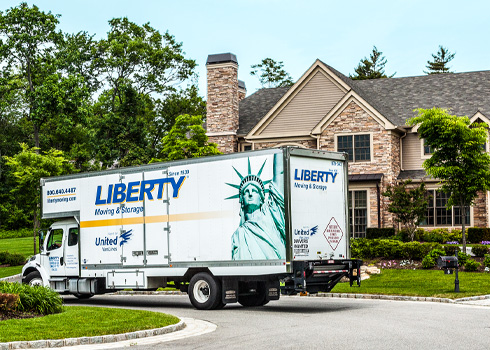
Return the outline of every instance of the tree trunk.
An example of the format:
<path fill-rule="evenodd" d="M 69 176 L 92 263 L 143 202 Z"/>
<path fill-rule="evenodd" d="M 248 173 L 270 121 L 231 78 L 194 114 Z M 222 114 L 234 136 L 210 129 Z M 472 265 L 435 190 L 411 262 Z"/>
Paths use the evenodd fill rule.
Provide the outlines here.
<path fill-rule="evenodd" d="M 37 248 L 36 250 L 37 244 L 36 240 L 37 232 L 39 227 L 39 223 L 37 215 L 37 210 L 34 211 L 33 222 L 33 241 L 34 255 L 36 255 L 36 254 Z"/>
<path fill-rule="evenodd" d="M 466 253 L 466 242 L 465 227 L 466 211 L 466 207 L 462 202 L 461 204 L 461 208 L 460 215 L 461 213 L 462 231 L 462 239 L 463 249 L 463 253 Z"/>

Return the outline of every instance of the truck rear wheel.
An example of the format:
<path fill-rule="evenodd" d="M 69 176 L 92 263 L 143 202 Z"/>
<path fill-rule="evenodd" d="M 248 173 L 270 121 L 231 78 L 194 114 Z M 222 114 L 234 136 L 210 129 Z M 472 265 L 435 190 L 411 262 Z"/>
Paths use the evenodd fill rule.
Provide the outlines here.
<path fill-rule="evenodd" d="M 26 277 L 24 281 L 25 284 L 28 284 L 32 286 L 43 286 L 43 281 L 41 276 L 39 272 L 37 271 L 32 271 L 34 272 L 30 272 Z"/>
<path fill-rule="evenodd" d="M 73 295 L 79 299 L 88 299 L 95 295 L 93 294 L 85 294 L 73 293 Z"/>
<path fill-rule="evenodd" d="M 221 304 L 221 287 L 219 281 L 208 273 L 201 272 L 193 276 L 190 281 L 188 291 L 189 297 L 191 302 L 193 306 L 200 310 L 209 310 L 218 308 Z"/>

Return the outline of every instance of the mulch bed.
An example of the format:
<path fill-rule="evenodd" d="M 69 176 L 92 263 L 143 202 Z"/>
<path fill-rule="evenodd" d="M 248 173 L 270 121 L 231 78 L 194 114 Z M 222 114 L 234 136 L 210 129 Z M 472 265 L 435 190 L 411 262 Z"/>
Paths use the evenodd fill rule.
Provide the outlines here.
<path fill-rule="evenodd" d="M 0 313 L 0 321 L 3 321 L 11 319 L 23 319 L 41 317 L 44 315 L 42 315 L 31 313 L 27 313 L 11 311 L 7 311 L 1 310 Z"/>
<path fill-rule="evenodd" d="M 364 259 L 364 265 L 373 266 L 384 269 L 406 269 L 410 270 L 417 269 L 422 269 L 422 261 L 403 259 L 385 259 L 380 258 L 376 259 Z M 485 268 L 483 264 L 484 257 L 472 257 L 470 258 L 480 263 L 480 268 L 475 272 L 484 272 Z M 436 266 L 430 270 L 440 270 L 440 268 Z M 460 267 L 460 271 L 464 271 L 464 267 Z"/>

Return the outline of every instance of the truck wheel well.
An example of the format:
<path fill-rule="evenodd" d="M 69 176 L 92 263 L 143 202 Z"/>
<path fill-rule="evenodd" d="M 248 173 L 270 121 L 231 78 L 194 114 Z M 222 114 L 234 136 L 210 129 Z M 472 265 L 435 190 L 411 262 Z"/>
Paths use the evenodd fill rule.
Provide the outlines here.
<path fill-rule="evenodd" d="M 33 267 L 31 267 L 27 268 L 24 272 L 23 277 L 27 276 L 30 273 L 34 271 L 38 271 L 37 269 Z"/>
<path fill-rule="evenodd" d="M 198 273 L 203 272 L 210 274 L 212 277 L 213 275 L 208 268 L 204 267 L 201 267 L 197 268 L 189 268 L 186 272 L 184 276 L 185 279 L 188 283 L 192 277 Z"/>

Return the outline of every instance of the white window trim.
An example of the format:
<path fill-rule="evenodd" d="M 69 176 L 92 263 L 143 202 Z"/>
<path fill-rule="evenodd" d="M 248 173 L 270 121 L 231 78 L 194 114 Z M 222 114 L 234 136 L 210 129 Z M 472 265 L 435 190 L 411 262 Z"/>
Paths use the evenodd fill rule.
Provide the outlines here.
<path fill-rule="evenodd" d="M 372 187 L 367 187 L 364 185 L 350 185 L 349 184 L 348 189 L 349 192 L 354 191 L 366 191 L 367 195 L 367 218 L 366 228 L 368 228 L 372 227 L 370 218 L 371 218 L 371 191 Z M 354 232 L 350 232 L 351 236 Z M 350 215 L 350 211 L 348 208 L 349 212 L 349 216 Z"/>
<path fill-rule="evenodd" d="M 421 145 L 421 159 L 428 159 L 433 155 L 431 154 L 425 154 L 424 149 L 425 144 L 424 146 L 425 139 L 423 138 L 420 139 Z"/>
<path fill-rule="evenodd" d="M 355 133 L 335 133 L 334 136 L 334 143 L 335 151 L 339 152 L 338 151 L 338 137 L 341 136 L 346 136 L 365 135 L 369 135 L 370 137 L 370 160 L 368 161 L 358 161 L 352 160 L 354 161 L 349 161 L 350 164 L 366 164 L 373 163 L 374 156 L 373 147 L 373 132 L 357 132 Z"/>
<path fill-rule="evenodd" d="M 430 225 L 419 225 L 420 228 L 429 229 L 447 228 L 448 229 L 457 229 L 462 227 L 462 225 L 454 225 L 454 223 L 453 222 L 452 226 L 448 226 Z M 470 206 L 470 224 L 464 226 L 468 227 L 473 227 L 474 225 L 474 210 L 473 206 Z M 425 189 L 428 191 L 432 191 L 436 192 L 439 188 L 440 187 L 429 186 Z M 454 207 L 451 208 L 453 219 L 454 217 Z"/>

